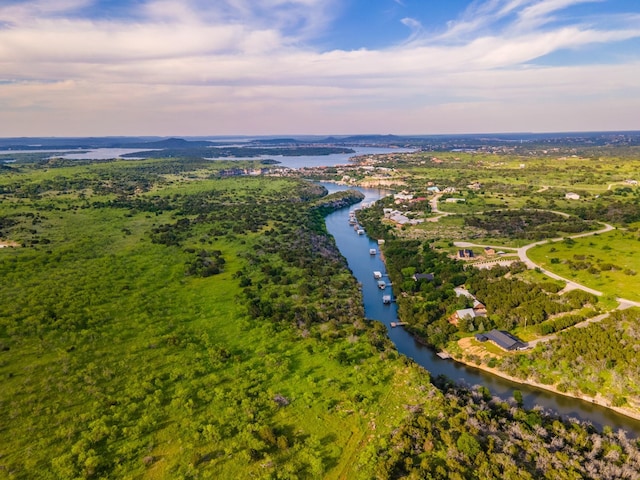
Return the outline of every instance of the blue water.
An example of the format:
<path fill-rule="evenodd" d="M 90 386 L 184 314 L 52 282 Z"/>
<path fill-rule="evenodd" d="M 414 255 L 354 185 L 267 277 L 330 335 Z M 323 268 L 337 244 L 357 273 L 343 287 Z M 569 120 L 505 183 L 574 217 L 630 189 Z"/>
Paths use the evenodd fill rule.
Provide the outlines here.
<path fill-rule="evenodd" d="M 514 389 L 522 392 L 525 407 L 542 406 L 545 410 L 559 414 L 565 417 L 588 421 L 598 428 L 608 425 L 615 430 L 624 429 L 632 436 L 640 437 L 640 422 L 591 403 L 556 394 L 545 390 L 511 382 L 495 375 L 449 360 L 441 360 L 433 350 L 420 344 L 401 327 L 392 328 L 389 323 L 398 321 L 396 304 L 386 305 L 382 302 L 382 295 L 393 295 L 393 286 L 388 286 L 384 291 L 379 289 L 373 275 L 373 271 L 385 272 L 385 266 L 379 255 L 370 255 L 369 248 L 379 249 L 377 242 L 366 235 L 357 235 L 352 226 L 348 224 L 349 211 L 361 205 L 357 205 L 336 212 L 325 217 L 327 228 L 334 238 L 355 277 L 362 286 L 365 314 L 368 319 L 377 320 L 385 324 L 390 338 L 400 353 L 410 358 L 430 372 L 433 378 L 441 374 L 455 381 L 468 385 L 484 385 L 495 395 L 506 400 L 513 396 Z M 389 193 L 382 190 L 357 188 L 366 195 L 362 203 L 369 203 Z M 348 188 L 330 183 L 322 183 L 331 193 Z M 383 277 L 388 283 L 390 279 Z"/>

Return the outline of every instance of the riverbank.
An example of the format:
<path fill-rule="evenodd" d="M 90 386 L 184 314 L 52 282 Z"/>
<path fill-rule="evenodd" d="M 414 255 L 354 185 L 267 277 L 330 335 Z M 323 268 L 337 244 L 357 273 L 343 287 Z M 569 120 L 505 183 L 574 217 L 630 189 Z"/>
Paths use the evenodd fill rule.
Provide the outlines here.
<path fill-rule="evenodd" d="M 478 364 L 450 355 L 451 360 L 469 367 L 475 368 L 515 383 L 529 386 L 549 391 L 555 394 L 588 402 L 606 408 L 633 419 L 640 421 L 640 411 L 626 407 L 618 407 L 614 406 L 605 398 L 599 394 L 594 397 L 583 394 L 578 394 L 560 391 L 555 385 L 541 384 L 543 383 L 523 379 L 512 376 L 496 368 L 489 367 L 483 364 Z"/>

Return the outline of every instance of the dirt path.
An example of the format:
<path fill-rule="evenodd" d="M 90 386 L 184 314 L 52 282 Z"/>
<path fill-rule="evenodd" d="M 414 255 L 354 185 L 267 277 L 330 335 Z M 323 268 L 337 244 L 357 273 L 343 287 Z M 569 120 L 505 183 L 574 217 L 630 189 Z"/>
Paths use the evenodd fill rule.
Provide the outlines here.
<path fill-rule="evenodd" d="M 8 241 L 4 240 L 0 240 L 0 250 L 1 248 L 16 247 L 21 247 L 19 246 L 21 245 L 16 242 Z"/>

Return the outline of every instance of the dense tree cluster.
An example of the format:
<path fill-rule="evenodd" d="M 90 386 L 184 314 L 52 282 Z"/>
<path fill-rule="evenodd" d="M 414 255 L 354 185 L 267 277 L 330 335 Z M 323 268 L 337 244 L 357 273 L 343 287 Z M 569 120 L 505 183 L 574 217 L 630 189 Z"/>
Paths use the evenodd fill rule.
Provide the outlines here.
<path fill-rule="evenodd" d="M 414 405 L 412 417 L 379 446 L 374 454 L 380 459 L 376 471 L 377 478 L 384 479 L 401 478 L 414 479 L 501 479 L 508 478 L 531 479 L 637 479 L 640 471 L 640 444 L 628 438 L 623 431 L 615 433 L 608 430 L 602 435 L 588 425 L 564 421 L 545 414 L 539 410 L 527 411 L 493 398 L 482 387 L 471 390 L 450 386 L 438 411 L 428 411 Z"/>
<path fill-rule="evenodd" d="M 635 403 L 640 396 L 640 327 L 640 309 L 632 309 L 613 312 L 609 318 L 582 328 L 569 329 L 559 334 L 557 340 L 541 345 L 532 353 L 526 361 L 514 362 L 506 362 L 503 367 L 519 377 L 526 378 L 543 378 L 548 383 L 557 383 L 560 390 L 586 394 L 592 396 L 599 392 L 614 405 L 625 405 L 630 399 Z M 552 375 L 545 374 L 541 372 L 552 372 Z"/>

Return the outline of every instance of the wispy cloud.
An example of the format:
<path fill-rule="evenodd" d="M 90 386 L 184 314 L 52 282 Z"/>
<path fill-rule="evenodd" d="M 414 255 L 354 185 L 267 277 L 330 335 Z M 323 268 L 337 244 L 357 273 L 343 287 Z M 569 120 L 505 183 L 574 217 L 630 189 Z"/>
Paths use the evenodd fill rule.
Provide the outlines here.
<path fill-rule="evenodd" d="M 406 132 L 451 131 L 487 129 L 546 129 L 542 105 L 552 109 L 554 98 L 564 111 L 582 111 L 589 102 L 599 109 L 609 99 L 631 128 L 640 128 L 636 113 L 640 105 L 640 54 L 616 65 L 579 65 L 572 67 L 533 66 L 534 60 L 559 51 L 640 39 L 638 13 L 576 20 L 564 15 L 565 9 L 598 0 L 478 0 L 439 32 L 428 31 L 418 18 L 404 18 L 401 22 L 411 30 L 406 42 L 376 50 L 321 50 L 312 43 L 341 10 L 339 0 L 155 0 L 132 4 L 129 17 L 94 18 L 87 14 L 96 4 L 91 0 L 37 0 L 0 7 L 0 123 L 14 129 L 0 134 L 24 134 L 23 128 L 38 134 L 209 133 L 240 133 L 389 131 L 393 127 Z M 496 119 L 475 127 L 470 123 L 481 112 Z M 515 126 L 506 112 L 528 112 L 517 115 L 530 123 Z M 556 118 L 570 119 L 568 112 Z"/>

